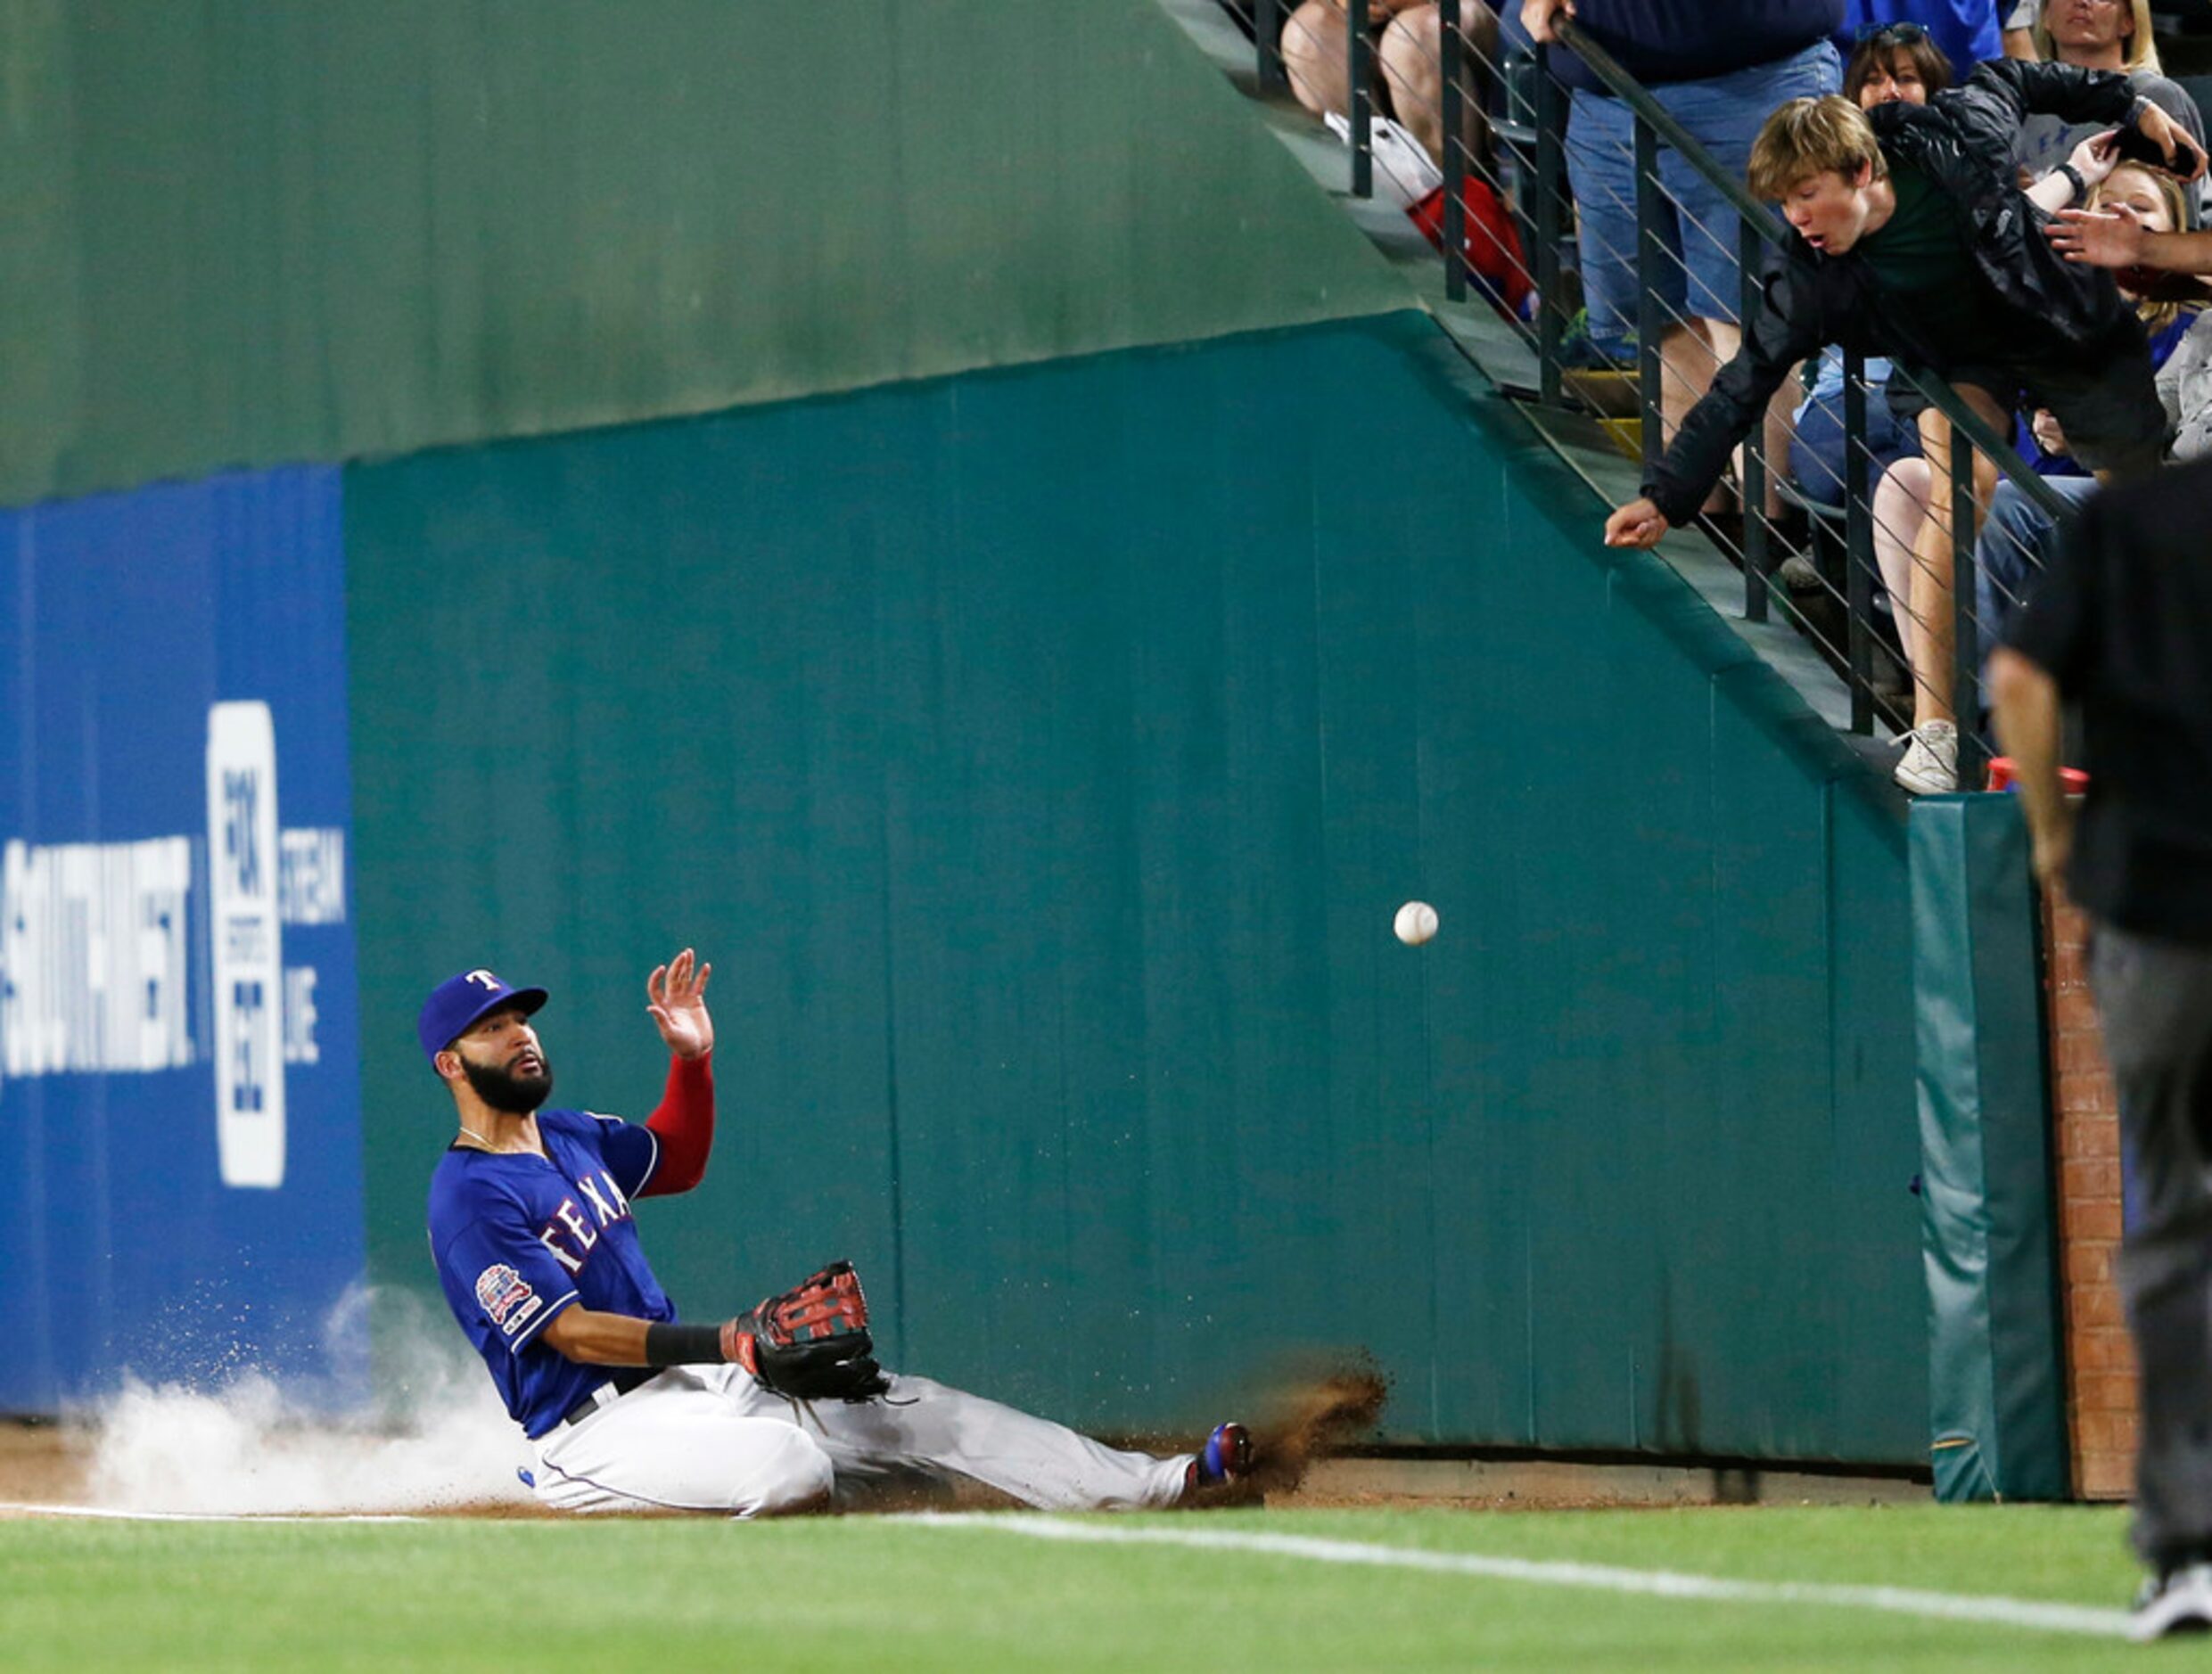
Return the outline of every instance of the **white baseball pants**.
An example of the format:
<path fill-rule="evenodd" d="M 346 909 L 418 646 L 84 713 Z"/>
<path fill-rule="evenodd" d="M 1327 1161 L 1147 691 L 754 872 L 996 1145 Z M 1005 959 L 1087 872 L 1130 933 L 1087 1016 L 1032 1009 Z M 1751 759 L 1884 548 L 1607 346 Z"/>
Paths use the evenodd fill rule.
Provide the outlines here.
<path fill-rule="evenodd" d="M 768 1391 L 738 1365 L 675 1366 L 573 1424 L 561 1424 L 538 1440 L 537 1495 L 549 1507 L 575 1512 L 678 1510 L 746 1517 L 823 1505 L 836 1489 L 909 1473 L 941 1481 L 970 1479 L 1041 1509 L 1131 1508 L 1170 1505 L 1181 1497 L 1189 1455 L 1167 1458 L 1110 1448 L 1062 1425 L 925 1379 L 892 1374 L 887 1394 L 861 1402 L 797 1402 Z"/>

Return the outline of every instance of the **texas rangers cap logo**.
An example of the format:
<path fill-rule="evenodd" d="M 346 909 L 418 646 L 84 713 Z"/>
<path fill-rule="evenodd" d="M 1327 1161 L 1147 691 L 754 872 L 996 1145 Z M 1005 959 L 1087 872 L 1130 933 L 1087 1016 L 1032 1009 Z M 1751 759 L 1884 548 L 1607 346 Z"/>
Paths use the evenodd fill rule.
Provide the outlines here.
<path fill-rule="evenodd" d="M 506 1005 L 516 1005 L 526 1013 L 534 1013 L 549 997 L 543 988 L 511 986 L 488 967 L 475 967 L 449 977 L 431 992 L 418 1017 L 418 1038 L 426 1056 L 432 1059 L 487 1013 Z"/>

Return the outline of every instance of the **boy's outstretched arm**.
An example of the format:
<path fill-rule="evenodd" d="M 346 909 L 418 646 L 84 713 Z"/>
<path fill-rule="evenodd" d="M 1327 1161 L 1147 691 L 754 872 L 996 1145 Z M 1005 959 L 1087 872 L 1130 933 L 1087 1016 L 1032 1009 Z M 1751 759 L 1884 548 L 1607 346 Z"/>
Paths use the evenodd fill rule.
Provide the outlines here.
<path fill-rule="evenodd" d="M 1642 497 L 1617 510 L 1608 521 L 1606 539 L 1610 546 L 1649 547 L 1670 528 L 1688 523 L 1724 473 L 1734 451 L 1760 423 L 1772 396 L 1827 339 L 1817 304 L 1806 289 L 1806 278 L 1783 252 L 1773 252 L 1759 288 L 1759 301 L 1744 331 L 1738 354 L 1716 373 L 1709 390 L 1686 414 L 1673 439 L 1642 483 Z"/>
<path fill-rule="evenodd" d="M 1960 83 L 1958 93 L 1978 101 L 1994 100 L 2007 108 L 2010 122 L 2015 127 L 2028 115 L 2042 113 L 2060 117 L 2070 125 L 2094 122 L 2109 126 L 2128 120 L 2136 96 L 2125 72 L 2093 70 L 2063 63 L 2002 57 L 1972 67 Z"/>

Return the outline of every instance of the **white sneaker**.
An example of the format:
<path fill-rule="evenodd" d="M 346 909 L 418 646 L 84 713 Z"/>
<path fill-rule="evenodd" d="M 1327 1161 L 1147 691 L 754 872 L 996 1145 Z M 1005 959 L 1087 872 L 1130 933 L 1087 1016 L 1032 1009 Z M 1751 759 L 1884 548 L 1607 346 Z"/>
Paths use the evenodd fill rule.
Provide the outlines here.
<path fill-rule="evenodd" d="M 1904 734 L 1909 745 L 1893 773 L 1896 783 L 1915 795 L 1955 792 L 1957 785 L 1958 736 L 1954 723 L 1935 719 Z"/>
<path fill-rule="evenodd" d="M 2195 1563 L 2147 1581 L 2135 1602 L 2127 1628 L 2127 1637 L 2139 1643 L 2180 1633 L 2202 1633 L 2212 1629 L 2212 1564 Z"/>
<path fill-rule="evenodd" d="M 1372 181 L 1377 196 L 1395 203 L 1400 209 L 1409 209 L 1444 183 L 1442 170 L 1408 131 L 1387 117 L 1371 114 L 1369 135 Z M 1333 111 L 1325 115 L 1325 125 L 1345 144 L 1353 144 L 1349 118 Z"/>

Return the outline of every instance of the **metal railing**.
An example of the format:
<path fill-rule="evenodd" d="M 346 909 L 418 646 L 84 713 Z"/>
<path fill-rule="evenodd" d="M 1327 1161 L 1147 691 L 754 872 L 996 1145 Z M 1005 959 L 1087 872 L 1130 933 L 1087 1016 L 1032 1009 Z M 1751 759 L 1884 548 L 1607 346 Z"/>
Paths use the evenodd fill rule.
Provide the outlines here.
<path fill-rule="evenodd" d="M 1759 275 L 1767 247 L 1781 249 L 1796 235 L 1710 156 L 1654 98 L 1573 21 L 1561 19 L 1558 37 L 1633 114 L 1639 192 L 1638 244 L 1640 383 L 1646 469 L 1655 460 L 1662 431 L 1657 418 L 1657 258 L 1665 253 L 1651 231 L 1659 216 L 1657 145 L 1662 140 L 1726 198 L 1739 217 L 1739 319 L 1748 320 L 1759 307 Z M 1959 783 L 1974 784 L 1981 761 L 1979 674 L 1981 637 L 1974 560 L 1978 508 L 1972 463 L 1978 452 L 2057 522 L 2070 518 L 2071 509 L 1953 390 L 1934 375 L 1897 367 L 1891 375 L 1906 382 L 1952 426 L 1950 482 L 1951 703 L 1959 720 Z M 1852 689 L 1852 730 L 1871 733 L 1874 716 L 1871 653 L 1874 520 L 1866 472 L 1865 376 L 1858 355 L 1848 354 L 1845 368 L 1846 474 L 1845 488 L 1846 572 L 1845 675 Z M 1741 491 L 1745 509 L 1745 614 L 1763 620 L 1774 589 L 1767 558 L 1767 521 L 1763 513 L 1765 463 L 1756 434 L 1746 445 Z M 1556 251 L 1538 254 L 1540 275 L 1548 255 L 1556 263 Z"/>
<path fill-rule="evenodd" d="M 1875 591 L 1884 581 L 1877 538 L 1894 553 L 1918 546 L 1895 525 L 1878 521 L 1865 368 L 1856 353 L 1844 362 L 1844 472 L 1827 484 L 1779 483 L 1818 529 L 1840 521 L 1840 578 L 1817 565 L 1797 564 L 1792 579 L 1802 587 L 1811 568 L 1808 603 L 1777 579 L 1783 551 L 1767 506 L 1775 470 L 1756 430 L 1739 454 L 1737 486 L 1742 509 L 1740 541 L 1707 529 L 1743 574 L 1742 615 L 1756 623 L 1780 614 L 1809 639 L 1850 691 L 1850 729 L 1871 735 L 1880 708 L 1902 728 L 1901 694 L 1877 681 L 1877 655 L 1904 665 L 1912 683 L 1902 697 L 1947 693 L 1959 731 L 1958 784 L 1978 784 L 1986 750 L 1980 739 L 1979 666 L 1985 628 L 1978 603 L 1976 455 L 1989 461 L 2045 517 L 2062 528 L 2074 511 L 1957 392 L 1935 376 L 1895 368 L 1892 376 L 1951 425 L 1949 482 L 1928 484 L 1922 515 L 1949 524 L 1948 620 L 1915 614 L 1916 552 L 1900 599 L 1889 587 L 1891 633 L 1885 635 Z M 1566 358 L 1574 283 L 1563 255 L 1575 211 L 1566 152 L 1568 100 L 1544 45 L 1517 63 L 1481 51 L 1462 24 L 1482 0 L 1440 0 L 1437 61 L 1444 197 L 1441 243 L 1446 296 L 1458 302 L 1470 293 L 1465 179 L 1483 181 L 1511 211 L 1524 252 L 1519 267 L 1532 294 L 1526 316 L 1509 318 L 1537 360 L 1535 402 L 1554 408 L 1588 407 Z M 1737 323 L 1755 315 L 1766 255 L 1796 236 L 1572 19 L 1558 19 L 1558 37 L 1632 116 L 1637 295 L 1635 387 L 1643 462 L 1648 471 L 1664 445 L 1662 339 L 1688 321 L 1668 313 L 1661 263 L 1684 261 L 1660 236 L 1665 217 L 1691 218 L 1665 191 L 1657 161 L 1663 146 L 1705 178 L 1736 213 Z M 1345 0 L 1342 53 L 1348 83 L 1349 191 L 1363 198 L 1376 192 L 1373 42 L 1367 0 Z M 1284 31 L 1297 28 L 1295 0 L 1224 0 L 1247 11 L 1262 91 L 1287 90 Z M 1470 70 L 1492 90 L 1489 156 L 1478 156 L 1466 133 Z M 1913 646 L 1951 641 L 1947 668 Z M 1945 584 L 1931 564 L 1934 594 Z"/>

